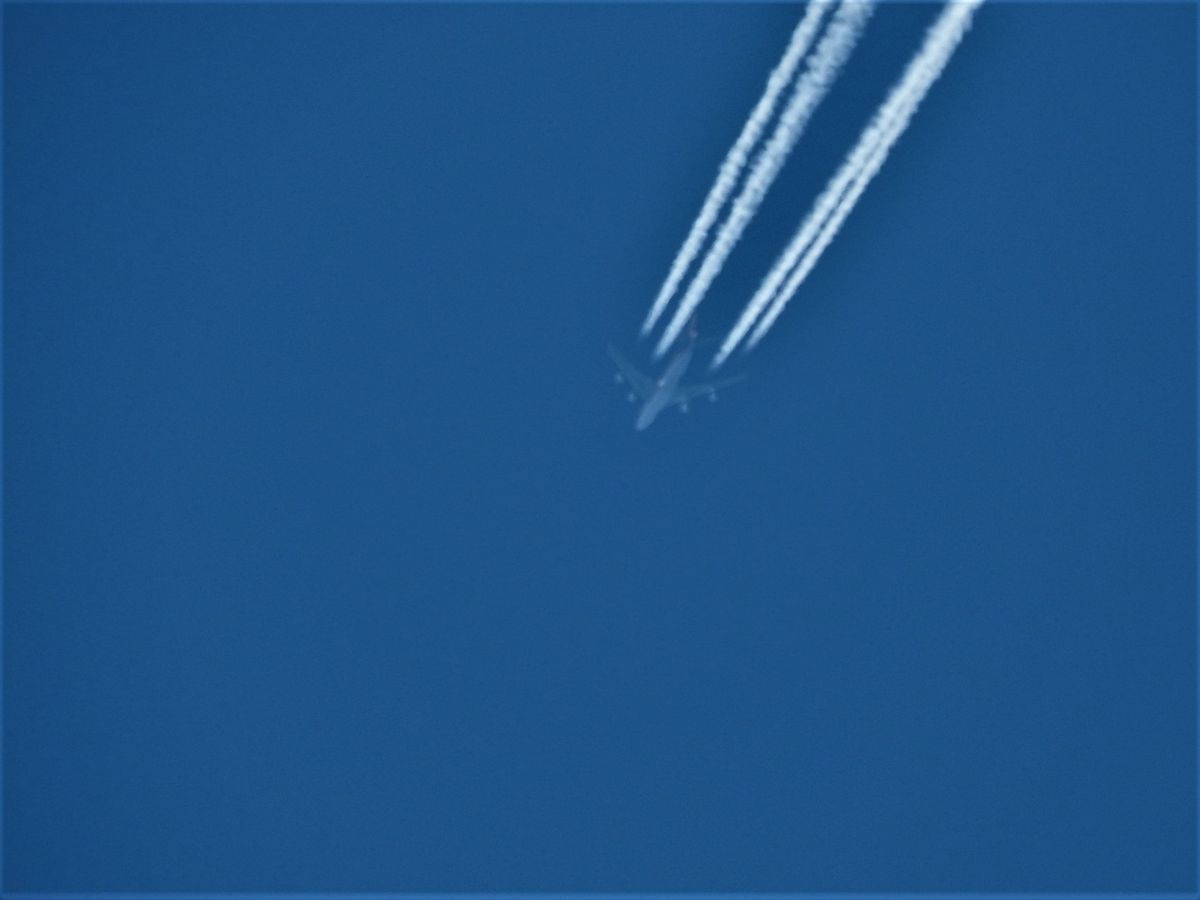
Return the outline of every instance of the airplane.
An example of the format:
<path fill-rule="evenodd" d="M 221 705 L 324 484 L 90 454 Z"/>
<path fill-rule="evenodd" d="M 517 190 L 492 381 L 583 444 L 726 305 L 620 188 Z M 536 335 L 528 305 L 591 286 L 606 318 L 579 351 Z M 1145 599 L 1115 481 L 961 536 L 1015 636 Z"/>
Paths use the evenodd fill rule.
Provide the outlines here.
<path fill-rule="evenodd" d="M 706 396 L 712 401 L 717 400 L 717 391 L 745 379 L 743 374 L 715 381 L 686 385 L 681 382 L 691 362 L 697 344 L 696 333 L 693 329 L 688 344 L 674 354 L 659 379 L 654 379 L 643 374 L 610 344 L 607 351 L 618 369 L 616 377 L 617 382 L 624 381 L 630 387 L 629 402 L 642 401 L 635 423 L 636 430 L 640 431 L 646 429 L 662 411 L 673 406 L 679 406 L 682 412 L 687 413 L 689 406 L 689 401 L 701 396 Z"/>

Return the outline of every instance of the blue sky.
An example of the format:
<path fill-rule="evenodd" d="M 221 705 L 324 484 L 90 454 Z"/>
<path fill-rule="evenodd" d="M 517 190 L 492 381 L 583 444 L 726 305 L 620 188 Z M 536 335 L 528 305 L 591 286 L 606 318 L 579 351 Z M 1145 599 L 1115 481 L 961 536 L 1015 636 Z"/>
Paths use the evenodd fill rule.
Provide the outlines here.
<path fill-rule="evenodd" d="M 722 400 L 637 433 L 602 348 L 610 340 L 644 362 L 635 332 L 719 164 L 800 14 L 799 6 L 660 5 L 18 5 L 5 8 L 4 85 L 4 851 L 8 890 L 1181 891 L 1195 887 L 1196 9 L 1189 5 L 985 5 L 972 32 L 812 277 Z M 701 311 L 701 329 L 716 334 L 730 323 L 915 48 L 935 6 L 883 7 Z"/>

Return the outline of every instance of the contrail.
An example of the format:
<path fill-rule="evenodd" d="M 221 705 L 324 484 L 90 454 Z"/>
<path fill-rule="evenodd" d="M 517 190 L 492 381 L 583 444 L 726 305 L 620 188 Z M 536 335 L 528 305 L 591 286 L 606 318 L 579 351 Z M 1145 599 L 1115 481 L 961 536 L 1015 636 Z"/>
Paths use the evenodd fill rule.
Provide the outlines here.
<path fill-rule="evenodd" d="M 703 203 L 700 211 L 675 259 L 641 328 L 641 333 L 644 337 L 654 326 L 681 282 L 686 271 L 707 238 L 721 208 L 727 200 L 747 163 L 750 152 L 760 139 L 763 130 L 773 114 L 781 93 L 793 79 L 801 61 L 807 53 L 828 10 L 832 8 L 833 0 L 813 0 L 794 31 L 784 54 L 769 77 L 764 92 L 754 107 L 740 134 L 722 162 L 715 181 Z"/>
<path fill-rule="evenodd" d="M 970 25 L 974 12 L 983 0 L 951 0 L 928 31 L 923 45 L 859 139 L 858 143 L 816 202 L 789 245 L 764 280 L 723 342 L 710 367 L 715 369 L 723 363 L 769 304 L 768 312 L 754 328 L 746 349 L 752 349 L 772 325 L 835 236 L 869 183 L 882 166 L 892 147 L 907 127 L 920 103 L 939 76 Z"/>
<path fill-rule="evenodd" d="M 903 107 L 898 113 L 896 119 L 825 224 L 751 335 L 746 350 L 753 349 L 773 324 L 836 235 L 870 182 L 882 167 L 892 147 L 906 129 L 931 86 L 940 76 L 970 25 L 974 12 L 982 0 L 963 0 L 957 3 L 951 2 L 935 24 L 920 55 L 925 58 L 920 76 L 916 79 Z"/>
<path fill-rule="evenodd" d="M 844 197 L 824 223 L 819 233 L 751 333 L 746 345 L 746 351 L 753 349 L 773 324 L 837 233 L 869 183 L 882 166 L 893 144 L 909 121 L 905 120 L 883 141 L 877 146 L 874 154 L 857 176 Z"/>
<path fill-rule="evenodd" d="M 766 193 L 804 129 L 810 117 L 826 94 L 855 45 L 874 7 L 870 0 L 844 0 L 810 58 L 805 72 L 801 76 L 772 136 L 759 153 L 740 192 L 733 202 L 731 210 L 655 349 L 656 359 L 664 354 L 684 328 L 760 205 Z"/>

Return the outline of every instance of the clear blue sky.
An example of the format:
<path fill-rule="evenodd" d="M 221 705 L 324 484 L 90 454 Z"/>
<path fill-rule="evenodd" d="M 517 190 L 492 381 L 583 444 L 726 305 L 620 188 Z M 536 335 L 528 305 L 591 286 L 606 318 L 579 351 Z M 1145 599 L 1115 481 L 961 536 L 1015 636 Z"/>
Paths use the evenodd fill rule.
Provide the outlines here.
<path fill-rule="evenodd" d="M 8 890 L 1161 891 L 1195 887 L 1196 7 L 1185 5 L 988 5 L 910 129 L 803 290 L 722 401 L 636 433 L 602 348 L 610 340 L 644 361 L 634 334 L 714 173 L 800 14 L 798 6 L 12 5 L 4 9 L 5 859 Z M 729 324 L 916 45 L 934 6 L 884 7 L 701 312 L 708 333 Z"/>

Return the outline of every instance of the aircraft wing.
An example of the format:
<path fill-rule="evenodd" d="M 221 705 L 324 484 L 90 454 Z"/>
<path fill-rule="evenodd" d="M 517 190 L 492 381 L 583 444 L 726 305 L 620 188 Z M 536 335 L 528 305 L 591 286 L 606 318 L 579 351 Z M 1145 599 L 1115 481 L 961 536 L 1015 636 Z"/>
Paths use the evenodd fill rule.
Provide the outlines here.
<path fill-rule="evenodd" d="M 698 397 L 707 396 L 715 396 L 716 392 L 746 379 L 746 375 L 741 374 L 730 377 L 713 381 L 680 386 L 671 402 L 676 405 L 686 403 Z"/>
<path fill-rule="evenodd" d="M 654 381 L 640 372 L 636 367 L 623 356 L 610 344 L 608 348 L 608 352 L 623 379 L 637 396 L 644 400 L 653 394 L 656 386 Z"/>

